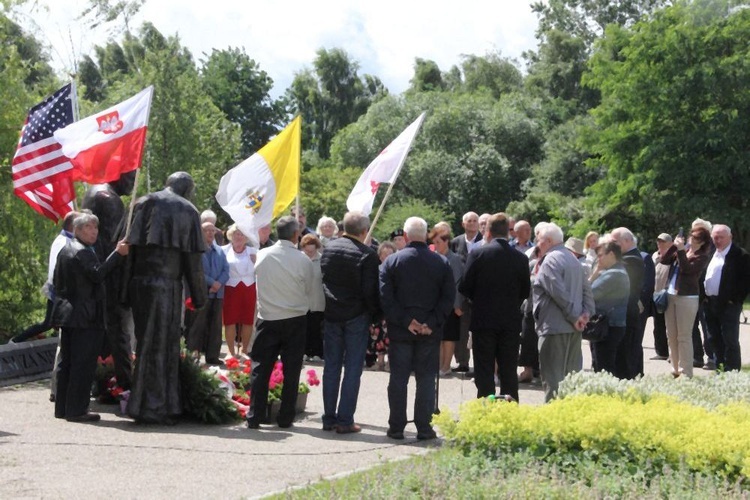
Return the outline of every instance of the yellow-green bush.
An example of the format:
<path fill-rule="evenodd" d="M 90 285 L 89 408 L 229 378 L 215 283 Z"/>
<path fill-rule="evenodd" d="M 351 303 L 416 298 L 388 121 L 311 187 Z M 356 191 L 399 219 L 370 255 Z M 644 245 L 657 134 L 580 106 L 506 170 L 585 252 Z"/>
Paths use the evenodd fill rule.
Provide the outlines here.
<path fill-rule="evenodd" d="M 727 478 L 750 477 L 750 405 L 743 402 L 733 403 L 710 410 L 679 401 L 669 396 L 654 395 L 646 401 L 635 395 L 597 395 L 573 396 L 538 407 L 488 400 L 475 400 L 462 405 L 458 422 L 448 410 L 436 416 L 434 420 L 449 443 L 464 450 L 482 450 L 490 454 L 527 450 L 544 459 L 580 455 L 594 459 L 626 460 L 660 469 L 661 465 L 677 466 L 683 463 L 692 470 L 708 474 L 719 474 Z"/>

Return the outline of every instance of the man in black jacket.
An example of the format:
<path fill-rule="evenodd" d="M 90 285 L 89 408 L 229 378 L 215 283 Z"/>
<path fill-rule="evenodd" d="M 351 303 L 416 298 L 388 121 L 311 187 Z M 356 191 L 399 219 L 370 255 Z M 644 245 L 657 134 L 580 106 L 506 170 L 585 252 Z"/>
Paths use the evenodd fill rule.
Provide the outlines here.
<path fill-rule="evenodd" d="M 624 227 L 620 227 L 611 232 L 612 241 L 621 248 L 624 266 L 630 280 L 630 291 L 627 309 L 625 335 L 618 347 L 616 358 L 616 369 L 614 375 L 622 379 L 635 379 L 639 373 L 639 366 L 643 365 L 642 336 L 640 313 L 643 304 L 640 304 L 645 272 L 645 263 L 637 247 L 637 243 L 634 236 L 630 230 Z"/>
<path fill-rule="evenodd" d="M 364 243 L 370 224 L 368 217 L 358 212 L 348 212 L 344 218 L 344 235 L 329 242 L 322 254 L 321 265 L 323 285 L 326 301 L 324 316 L 324 350 L 323 393 L 324 407 L 323 430 L 335 430 L 339 433 L 359 432 L 361 428 L 354 421 L 361 376 L 366 353 L 370 324 L 379 313 L 378 282 L 378 270 L 379 260 L 374 250 Z M 342 367 L 344 371 L 343 383 L 341 379 Z"/>
<path fill-rule="evenodd" d="M 474 377 L 478 398 L 495 395 L 494 373 L 497 362 L 501 393 L 512 397 L 518 402 L 518 378 L 515 371 L 518 361 L 522 317 L 521 306 L 530 293 L 528 258 L 511 247 L 508 241 L 509 225 L 508 217 L 502 212 L 491 216 L 487 224 L 487 230 L 491 236 L 490 242 L 470 253 L 459 291 L 472 301 L 473 310 L 471 324 L 475 373 Z"/>
<path fill-rule="evenodd" d="M 380 297 L 388 328 L 390 375 L 388 387 L 388 398 L 390 410 L 388 436 L 394 439 L 403 439 L 406 422 L 407 387 L 410 375 L 414 372 L 416 380 L 416 395 L 414 407 L 414 422 L 417 428 L 417 438 L 421 440 L 434 439 L 436 435 L 430 423 L 435 404 L 435 391 L 443 326 L 453 306 L 456 291 L 452 271 L 446 258 L 430 250 L 426 244 L 427 224 L 422 218 L 412 217 L 405 222 L 404 230 L 408 245 L 402 250 L 389 256 L 380 267 Z"/>
<path fill-rule="evenodd" d="M 706 297 L 705 315 L 714 352 L 716 368 L 723 368 L 727 370 L 741 370 L 741 353 L 739 339 L 739 318 L 750 283 L 750 256 L 744 249 L 733 243 L 731 229 L 724 224 L 716 224 L 712 230 L 712 238 L 716 249 L 707 267 L 704 285 Z"/>
<path fill-rule="evenodd" d="M 104 263 L 100 263 L 93 246 L 97 242 L 98 228 L 98 218 L 90 213 L 82 213 L 73 221 L 74 239 L 68 243 L 58 256 L 54 277 L 54 285 L 56 293 L 52 324 L 62 326 L 59 373 L 57 379 L 57 390 L 55 404 L 55 417 L 74 422 L 95 422 L 101 418 L 98 414 L 88 412 L 91 385 L 94 377 L 97 356 L 101 348 L 104 335 L 106 316 L 106 295 L 104 283 L 106 275 L 121 262 L 123 256 L 128 254 L 129 247 L 124 241 L 120 241 Z M 116 296 L 109 300 L 117 300 Z"/>

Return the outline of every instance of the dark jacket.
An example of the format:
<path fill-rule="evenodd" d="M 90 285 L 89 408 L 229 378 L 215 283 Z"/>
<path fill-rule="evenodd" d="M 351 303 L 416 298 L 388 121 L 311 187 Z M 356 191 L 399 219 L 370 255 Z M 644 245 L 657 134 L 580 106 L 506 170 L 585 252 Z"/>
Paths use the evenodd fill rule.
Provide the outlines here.
<path fill-rule="evenodd" d="M 734 243 L 732 245 L 726 255 L 722 271 L 720 282 L 718 300 L 721 305 L 725 305 L 731 302 L 735 304 L 742 304 L 750 289 L 750 254 L 746 251 Z"/>
<path fill-rule="evenodd" d="M 378 273 L 379 259 L 373 249 L 348 235 L 344 235 L 340 238 L 330 241 L 323 251 L 320 262 L 326 303 L 324 316 L 326 320 L 333 322 L 347 321 L 363 314 L 367 313 L 373 321 L 380 313 L 378 286 Z"/>
<path fill-rule="evenodd" d="M 430 250 L 424 242 L 411 242 L 402 250 L 389 256 L 380 267 L 380 294 L 382 306 L 388 326 L 388 335 L 391 340 L 412 340 L 416 338 L 421 341 L 441 340 L 443 325 L 453 308 L 456 288 L 452 271 L 446 258 Z M 433 333 L 429 335 L 414 335 L 407 329 L 412 320 L 427 324 Z"/>
<path fill-rule="evenodd" d="M 708 252 L 694 254 L 688 257 L 685 249 L 679 250 L 673 245 L 660 260 L 661 264 L 672 265 L 676 260 L 679 265 L 675 286 L 678 295 L 683 296 L 699 296 L 701 291 L 701 277 L 707 267 L 710 260 Z M 670 272 L 670 280 L 673 279 Z"/>
<path fill-rule="evenodd" d="M 504 239 L 496 239 L 470 253 L 468 259 L 459 291 L 472 301 L 471 329 L 475 331 L 480 330 L 499 330 L 520 333 L 522 317 L 521 305 L 530 295 L 529 264 L 528 258 L 522 253 L 516 250 Z"/>
<path fill-rule="evenodd" d="M 463 262 L 466 262 L 469 252 L 467 245 L 465 232 L 464 234 L 459 235 L 452 239 L 450 245 L 452 251 L 457 254 L 462 258 Z M 480 233 L 479 231 L 473 240 L 474 243 L 481 241 L 482 237 L 481 231 Z"/>
<path fill-rule="evenodd" d="M 104 284 L 104 280 L 107 274 L 121 262 L 123 256 L 113 251 L 104 263 L 100 262 L 93 247 L 87 247 L 77 239 L 73 239 L 63 248 L 58 256 L 54 277 L 54 284 L 56 295 L 53 313 L 53 325 L 71 328 L 104 329 L 106 318 L 106 294 Z"/>
<path fill-rule="evenodd" d="M 651 255 L 646 252 L 640 252 L 642 258 L 644 263 L 644 278 L 641 293 L 641 303 L 644 308 L 643 317 L 651 316 L 654 312 L 652 307 L 653 301 L 653 293 L 655 285 L 655 265 Z"/>
<path fill-rule="evenodd" d="M 640 322 L 640 310 L 638 304 L 641 299 L 641 293 L 643 289 L 643 285 L 645 270 L 645 263 L 637 247 L 634 248 L 622 254 L 623 264 L 628 275 L 630 286 L 630 290 L 627 311 L 627 325 L 631 328 L 636 328 Z"/>

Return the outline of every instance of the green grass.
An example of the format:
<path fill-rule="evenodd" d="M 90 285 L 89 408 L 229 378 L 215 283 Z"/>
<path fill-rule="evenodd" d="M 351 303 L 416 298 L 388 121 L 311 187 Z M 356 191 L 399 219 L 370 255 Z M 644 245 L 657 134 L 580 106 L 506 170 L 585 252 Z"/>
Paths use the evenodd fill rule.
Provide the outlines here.
<path fill-rule="evenodd" d="M 576 463 L 553 463 L 541 462 L 529 454 L 524 452 L 492 458 L 477 452 L 465 455 L 449 446 L 437 451 L 405 460 L 391 462 L 332 481 L 323 481 L 272 497 L 301 499 L 320 498 L 415 498 L 445 499 L 468 498 L 544 498 L 567 499 L 592 498 L 677 498 L 686 499 L 723 498 L 746 498 L 750 490 L 750 485 L 731 484 L 714 477 L 693 474 L 683 469 L 677 470 L 666 468 L 656 477 L 651 477 L 628 463 L 580 461 Z"/>

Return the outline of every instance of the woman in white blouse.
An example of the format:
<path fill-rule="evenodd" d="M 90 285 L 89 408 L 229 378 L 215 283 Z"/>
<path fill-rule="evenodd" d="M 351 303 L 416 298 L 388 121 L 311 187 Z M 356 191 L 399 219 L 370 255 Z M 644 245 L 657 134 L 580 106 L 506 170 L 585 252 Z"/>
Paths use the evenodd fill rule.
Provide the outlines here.
<path fill-rule="evenodd" d="M 237 326 L 240 326 L 241 349 L 239 354 L 239 358 L 246 359 L 253 328 L 257 295 L 255 281 L 254 264 L 256 259 L 257 249 L 248 245 L 249 239 L 233 224 L 227 231 L 227 239 L 231 242 L 222 248 L 226 255 L 229 266 L 229 279 L 226 284 L 223 308 L 223 323 L 225 327 L 225 335 L 229 356 L 238 357 L 235 346 L 237 335 Z"/>

